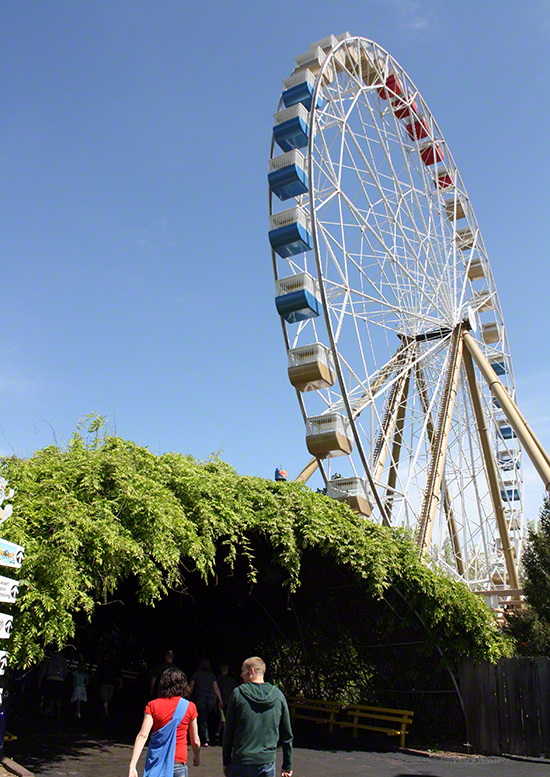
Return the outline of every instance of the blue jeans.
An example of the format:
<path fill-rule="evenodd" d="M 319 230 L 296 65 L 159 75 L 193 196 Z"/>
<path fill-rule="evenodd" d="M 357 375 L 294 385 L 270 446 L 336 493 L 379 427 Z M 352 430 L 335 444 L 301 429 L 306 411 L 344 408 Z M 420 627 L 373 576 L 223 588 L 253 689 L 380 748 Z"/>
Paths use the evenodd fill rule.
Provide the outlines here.
<path fill-rule="evenodd" d="M 188 775 L 187 764 L 179 763 L 175 763 L 174 768 L 173 777 L 187 777 Z"/>
<path fill-rule="evenodd" d="M 232 763 L 230 769 L 230 777 L 275 777 L 275 763 L 259 764 L 238 764 Z"/>

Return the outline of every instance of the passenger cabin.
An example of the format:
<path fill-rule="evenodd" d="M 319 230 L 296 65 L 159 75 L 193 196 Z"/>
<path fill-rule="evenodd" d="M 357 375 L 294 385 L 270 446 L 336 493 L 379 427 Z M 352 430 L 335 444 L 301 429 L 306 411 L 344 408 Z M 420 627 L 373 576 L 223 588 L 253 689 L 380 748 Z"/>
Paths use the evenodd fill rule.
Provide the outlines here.
<path fill-rule="evenodd" d="M 293 74 L 303 73 L 309 70 L 314 76 L 318 75 L 320 70 L 326 59 L 326 54 L 320 46 L 313 44 L 307 51 L 295 58 L 296 67 Z M 325 81 L 332 81 L 334 76 L 328 68 L 325 71 Z"/>
<path fill-rule="evenodd" d="M 454 172 L 450 170 L 444 165 L 436 165 L 433 170 L 434 182 L 434 187 L 444 190 L 452 188 L 454 186 L 455 176 Z"/>
<path fill-rule="evenodd" d="M 472 247 L 474 243 L 474 233 L 469 226 L 465 226 L 457 229 L 455 233 L 456 237 L 457 248 L 461 250 L 465 250 Z"/>
<path fill-rule="evenodd" d="M 430 138 L 430 139 L 424 141 L 418 145 L 421 158 L 425 165 L 429 166 L 433 165 L 437 162 L 442 162 L 444 159 L 444 152 L 439 142 Z"/>
<path fill-rule="evenodd" d="M 479 280 L 485 278 L 485 273 L 483 261 L 480 257 L 474 257 L 471 261 L 468 268 L 468 277 L 470 281 Z"/>
<path fill-rule="evenodd" d="M 367 86 L 371 86 L 385 79 L 387 67 L 387 59 L 381 59 L 375 55 L 374 51 L 370 45 L 362 41 L 360 44 L 360 54 L 359 58 L 360 76 Z"/>
<path fill-rule="evenodd" d="M 276 295 L 275 302 L 277 310 L 280 316 L 290 324 L 319 316 L 322 308 L 318 283 L 309 273 L 300 273 L 276 280 Z"/>
<path fill-rule="evenodd" d="M 429 136 L 428 123 L 425 118 L 417 118 L 408 122 L 406 120 L 404 124 L 405 129 L 412 140 L 420 140 Z"/>
<path fill-rule="evenodd" d="M 396 74 L 389 74 L 385 82 L 384 86 L 378 88 L 377 91 L 380 97 L 385 100 L 389 98 L 392 99 L 398 97 L 403 94 L 403 88 L 400 80 Z"/>
<path fill-rule="evenodd" d="M 403 95 L 390 101 L 396 118 L 401 119 L 409 119 L 413 120 L 418 112 L 418 105 L 414 99 L 413 94 L 410 90 L 406 89 Z"/>
<path fill-rule="evenodd" d="M 324 415 L 306 418 L 306 444 L 309 452 L 314 456 L 321 459 L 329 457 L 335 457 L 349 454 L 353 447 L 353 439 L 349 420 L 339 413 L 333 413 Z"/>
<path fill-rule="evenodd" d="M 332 354 L 330 349 L 320 343 L 314 343 L 289 350 L 288 355 L 288 374 L 291 384 L 297 389 L 302 392 L 322 389 L 331 387 L 335 383 L 336 375 Z"/>
<path fill-rule="evenodd" d="M 519 490 L 516 486 L 514 488 L 512 483 L 508 484 L 504 484 L 504 488 L 500 491 L 503 502 L 507 502 L 518 501 L 521 499 Z"/>
<path fill-rule="evenodd" d="M 292 208 L 270 216 L 268 237 L 272 247 L 279 256 L 285 258 L 311 250 L 313 245 L 309 215 L 298 206 Z"/>
<path fill-rule="evenodd" d="M 358 477 L 351 477 L 347 478 L 336 478 L 327 482 L 327 495 L 332 498 L 339 501 L 346 502 L 355 512 L 368 517 L 371 515 L 373 506 L 369 499 L 366 481 Z"/>
<path fill-rule="evenodd" d="M 516 469 L 520 469 L 520 463 L 516 456 L 507 451 L 501 451 L 497 453 L 497 463 L 500 469 L 505 472 L 510 471 Z"/>
<path fill-rule="evenodd" d="M 485 289 L 475 293 L 469 302 L 470 306 L 477 312 L 486 312 L 494 309 L 494 295 L 489 290 Z"/>
<path fill-rule="evenodd" d="M 308 112 L 311 110 L 313 94 L 315 87 L 315 77 L 310 70 L 305 70 L 292 75 L 283 81 L 283 88 L 282 99 L 286 109 L 301 102 Z M 322 107 L 324 100 L 318 95 L 317 103 L 317 107 Z"/>
<path fill-rule="evenodd" d="M 309 138 L 309 113 L 301 102 L 274 114 L 274 125 L 273 132 L 275 141 L 284 152 L 296 149 L 307 147 Z"/>
<path fill-rule="evenodd" d="M 305 158 L 301 152 L 295 149 L 270 160 L 268 164 L 268 182 L 271 189 L 278 198 L 283 201 L 303 194 L 308 191 L 308 177 L 306 171 L 306 162 Z"/>
<path fill-rule="evenodd" d="M 460 219 L 464 218 L 466 214 L 464 208 L 463 202 L 459 199 L 453 196 L 445 199 L 445 211 L 448 218 L 452 221 L 456 219 Z"/>
<path fill-rule="evenodd" d="M 481 334 L 483 339 L 486 344 L 493 344 L 500 341 L 502 334 L 500 325 L 496 322 L 489 322 L 481 325 Z"/>
<path fill-rule="evenodd" d="M 507 371 L 505 365 L 504 361 L 493 361 L 489 363 L 493 369 L 496 375 L 499 376 L 505 375 Z"/>
<path fill-rule="evenodd" d="M 516 439 L 517 435 L 507 420 L 503 419 L 497 422 L 497 430 L 501 438 L 505 440 Z"/>

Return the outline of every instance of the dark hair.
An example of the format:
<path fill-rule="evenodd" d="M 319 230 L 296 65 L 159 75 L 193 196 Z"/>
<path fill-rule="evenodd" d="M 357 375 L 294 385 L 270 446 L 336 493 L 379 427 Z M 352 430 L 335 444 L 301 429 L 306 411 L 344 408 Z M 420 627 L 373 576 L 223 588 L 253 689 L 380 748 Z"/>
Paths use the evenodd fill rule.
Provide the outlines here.
<path fill-rule="evenodd" d="M 211 663 L 209 659 L 203 658 L 201 658 L 199 664 L 198 668 L 199 670 L 208 671 L 212 671 L 211 667 Z"/>
<path fill-rule="evenodd" d="M 189 692 L 186 675 L 177 667 L 168 667 L 163 673 L 159 680 L 157 694 L 158 698 L 162 698 L 180 696 L 186 696 Z"/>

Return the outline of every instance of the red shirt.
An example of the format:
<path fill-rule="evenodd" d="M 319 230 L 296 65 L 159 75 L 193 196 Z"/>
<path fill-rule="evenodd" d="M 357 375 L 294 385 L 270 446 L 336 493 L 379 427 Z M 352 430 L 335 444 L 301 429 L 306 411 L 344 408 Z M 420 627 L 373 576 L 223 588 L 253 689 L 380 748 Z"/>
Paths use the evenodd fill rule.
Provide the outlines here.
<path fill-rule="evenodd" d="M 145 712 L 153 718 L 153 733 L 161 728 L 171 720 L 177 705 L 181 697 L 158 698 L 153 700 L 146 705 Z M 196 706 L 193 702 L 189 702 L 188 707 L 184 716 L 176 731 L 176 739 L 175 762 L 182 763 L 187 763 L 187 733 L 190 722 L 198 717 Z"/>

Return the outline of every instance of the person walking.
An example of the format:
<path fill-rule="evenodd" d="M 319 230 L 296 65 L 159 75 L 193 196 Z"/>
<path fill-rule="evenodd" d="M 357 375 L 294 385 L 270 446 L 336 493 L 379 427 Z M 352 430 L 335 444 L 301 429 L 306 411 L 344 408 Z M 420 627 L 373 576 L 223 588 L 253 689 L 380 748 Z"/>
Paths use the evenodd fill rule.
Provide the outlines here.
<path fill-rule="evenodd" d="M 71 704 L 76 703 L 75 719 L 81 719 L 81 701 L 87 702 L 87 693 L 86 688 L 88 684 L 89 680 L 87 673 L 86 664 L 83 658 L 81 658 L 78 667 L 73 672 L 73 692 L 71 698 Z"/>
<path fill-rule="evenodd" d="M 216 698 L 218 701 L 219 708 L 223 709 L 223 702 L 216 678 L 211 669 L 210 660 L 202 658 L 200 662 L 197 670 L 192 676 L 189 685 L 192 698 L 196 705 L 198 713 L 198 728 L 200 740 L 203 747 L 209 747 L 209 731 L 208 720 L 216 705 Z"/>
<path fill-rule="evenodd" d="M 223 742 L 223 769 L 225 777 L 275 777 L 275 768 L 277 744 L 281 740 L 283 752 L 283 760 L 281 777 L 292 777 L 292 744 L 293 738 L 287 702 L 282 692 L 272 684 L 264 682 L 266 664 L 260 657 L 251 657 L 244 661 L 241 672 L 242 684 L 233 691 L 227 708 Z"/>
<path fill-rule="evenodd" d="M 225 720 L 224 710 L 228 706 L 231 695 L 237 685 L 237 681 L 229 673 L 229 668 L 227 662 L 220 662 L 219 666 L 221 674 L 216 679 L 222 697 L 223 707 L 219 709 L 219 720 L 216 735 L 216 741 L 219 742 Z"/>
<path fill-rule="evenodd" d="M 152 700 L 146 705 L 142 725 L 135 741 L 131 758 L 128 777 L 137 777 L 137 763 L 150 732 L 153 730 L 145 764 L 144 777 L 188 777 L 187 764 L 187 734 L 193 751 L 193 766 L 200 766 L 200 741 L 198 735 L 196 705 L 185 698 L 189 693 L 186 676 L 178 667 L 172 667 L 165 670 L 158 684 L 158 698 Z"/>
<path fill-rule="evenodd" d="M 109 705 L 113 697 L 115 686 L 120 691 L 122 688 L 122 674 L 118 666 L 110 652 L 107 652 L 96 668 L 95 676 L 99 689 L 99 693 L 102 704 L 104 717 L 109 717 L 110 713 L 109 709 Z"/>
<path fill-rule="evenodd" d="M 42 665 L 39 682 L 39 686 L 43 691 L 46 708 L 46 714 L 51 715 L 55 710 L 59 719 L 61 716 L 61 702 L 65 679 L 68 671 L 68 663 L 62 651 L 57 651 L 44 661 Z"/>
<path fill-rule="evenodd" d="M 164 655 L 164 662 L 156 666 L 153 671 L 150 681 L 150 694 L 151 698 L 155 698 L 161 676 L 167 668 L 174 666 L 174 653 L 172 650 L 168 650 Z"/>

